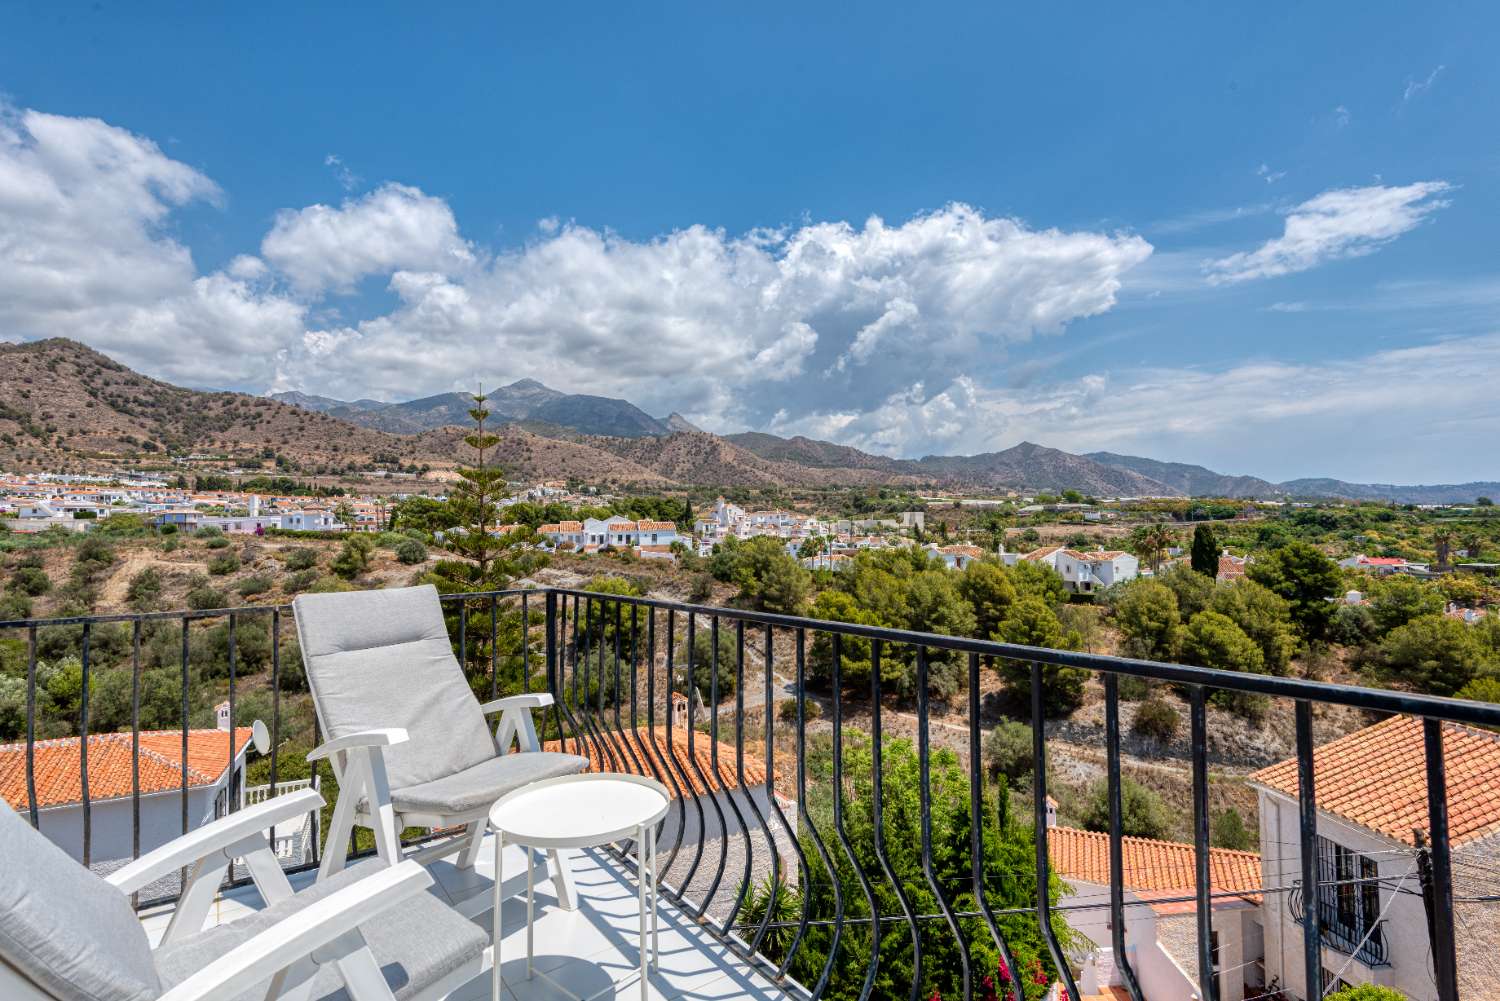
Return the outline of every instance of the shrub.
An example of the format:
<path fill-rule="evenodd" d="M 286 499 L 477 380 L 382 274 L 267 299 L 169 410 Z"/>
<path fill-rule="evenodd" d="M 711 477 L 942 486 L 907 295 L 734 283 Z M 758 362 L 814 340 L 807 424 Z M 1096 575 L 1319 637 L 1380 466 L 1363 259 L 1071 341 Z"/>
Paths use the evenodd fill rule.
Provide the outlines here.
<path fill-rule="evenodd" d="M 1151 698 L 1139 704 L 1132 725 L 1132 732 L 1160 743 L 1170 743 L 1175 737 L 1180 725 L 1180 716 L 1176 709 L 1168 702 L 1159 698 Z"/>
<path fill-rule="evenodd" d="M 205 539 L 222 538 L 224 534 L 222 530 L 216 526 L 204 526 L 197 529 L 194 533 L 195 537 Z"/>
<path fill-rule="evenodd" d="M 792 723 L 796 722 L 798 711 L 798 698 L 793 698 L 781 702 L 777 711 L 778 716 L 783 722 Z M 811 699 L 803 699 L 804 711 L 804 719 L 811 720 L 819 718 L 822 714 L 821 704 Z"/>
<path fill-rule="evenodd" d="M 1126 638 L 1124 649 L 1127 654 L 1148 659 L 1171 660 L 1180 642 L 1182 630 L 1176 595 L 1166 585 L 1150 578 L 1138 578 L 1126 585 L 1115 606 L 1116 621 Z"/>
<path fill-rule="evenodd" d="M 346 580 L 351 580 L 367 570 L 370 562 L 370 555 L 374 547 L 372 540 L 366 535 L 354 534 L 347 539 L 341 551 L 330 563 L 330 568 L 335 575 Z"/>
<path fill-rule="evenodd" d="M 1326 996 L 1324 1001 L 1409 1001 L 1408 996 L 1390 987 L 1371 984 L 1362 984 L 1340 990 Z"/>
<path fill-rule="evenodd" d="M 1121 804 L 1122 834 L 1129 836 L 1161 839 L 1171 830 L 1171 813 L 1159 795 L 1130 778 L 1121 776 Z M 1110 816 L 1107 780 L 1100 779 L 1093 787 L 1082 823 L 1086 829 L 1096 831 L 1109 831 Z"/>
<path fill-rule="evenodd" d="M 51 589 L 52 583 L 45 571 L 35 566 L 22 566 L 13 573 L 7 588 L 32 597 L 40 596 Z"/>
<path fill-rule="evenodd" d="M 689 601 L 695 603 L 701 603 L 709 601 L 713 594 L 713 583 L 714 579 L 710 573 L 699 573 L 693 577 L 689 595 Z"/>
<path fill-rule="evenodd" d="M 257 575 L 243 579 L 236 587 L 236 591 L 243 597 L 247 597 L 269 591 L 273 583 L 266 577 Z"/>
<path fill-rule="evenodd" d="M 283 589 L 291 594 L 307 590 L 317 581 L 319 574 L 315 569 L 308 569 L 289 574 L 283 579 Z"/>
<path fill-rule="evenodd" d="M 226 592 L 214 588 L 205 580 L 200 584 L 189 588 L 185 597 L 188 607 L 193 610 L 203 610 L 227 607 L 228 603 L 228 597 Z"/>
<path fill-rule="evenodd" d="M 1228 807 L 1213 817 L 1211 823 L 1211 844 L 1216 847 L 1241 851 L 1251 851 L 1256 847 L 1257 839 L 1248 828 L 1239 812 L 1234 807 Z"/>
<path fill-rule="evenodd" d="M 205 541 L 205 547 L 211 550 L 217 550 L 227 548 L 230 544 L 230 540 L 222 535 L 208 537 Z"/>
<path fill-rule="evenodd" d="M 308 570 L 316 566 L 318 561 L 318 554 L 316 550 L 306 547 L 298 547 L 287 551 L 284 557 L 284 565 L 287 570 L 293 572 Z"/>
<path fill-rule="evenodd" d="M 210 574 L 217 576 L 223 576 L 234 572 L 240 568 L 240 561 L 236 555 L 227 552 L 216 556 L 209 560 L 207 567 Z"/>
<path fill-rule="evenodd" d="M 147 567 L 133 576 L 129 582 L 127 592 L 127 601 L 131 608 L 142 611 L 154 608 L 162 590 L 162 583 L 159 573 L 153 568 Z"/>
<path fill-rule="evenodd" d="M 1140 701 L 1149 697 L 1154 689 L 1153 683 L 1148 679 L 1131 675 L 1123 675 L 1118 678 L 1117 687 L 1117 692 L 1120 699 L 1126 701 Z"/>
<path fill-rule="evenodd" d="M 984 761 L 990 775 L 1004 775 L 1012 785 L 1033 772 L 1033 736 L 1031 728 L 1023 723 L 1007 720 L 1000 723 L 987 735 L 984 745 Z"/>
<path fill-rule="evenodd" d="M 425 562 L 428 556 L 426 547 L 418 540 L 407 538 L 403 538 L 395 547 L 396 558 L 404 565 L 413 565 Z"/>

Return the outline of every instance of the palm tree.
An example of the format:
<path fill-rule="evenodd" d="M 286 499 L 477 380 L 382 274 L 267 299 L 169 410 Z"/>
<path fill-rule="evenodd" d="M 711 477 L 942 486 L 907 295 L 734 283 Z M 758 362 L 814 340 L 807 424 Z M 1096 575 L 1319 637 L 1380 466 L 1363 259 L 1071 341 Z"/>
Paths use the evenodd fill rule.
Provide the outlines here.
<path fill-rule="evenodd" d="M 1141 526 L 1135 529 L 1130 540 L 1131 549 L 1138 557 L 1147 562 L 1154 574 L 1158 571 L 1166 551 L 1175 539 L 1166 523 L 1156 523 L 1151 525 Z"/>
<path fill-rule="evenodd" d="M 1450 550 L 1455 537 L 1453 531 L 1447 528 L 1440 528 L 1434 533 L 1433 540 L 1436 552 L 1436 562 L 1438 571 L 1448 570 Z"/>

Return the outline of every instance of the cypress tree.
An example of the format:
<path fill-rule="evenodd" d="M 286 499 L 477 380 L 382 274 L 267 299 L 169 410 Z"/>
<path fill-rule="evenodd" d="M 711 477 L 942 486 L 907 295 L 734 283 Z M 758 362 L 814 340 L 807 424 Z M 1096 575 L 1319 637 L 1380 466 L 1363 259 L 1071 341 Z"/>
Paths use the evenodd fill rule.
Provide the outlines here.
<path fill-rule="evenodd" d="M 1191 548 L 1191 569 L 1210 577 L 1216 577 L 1218 572 L 1219 548 L 1217 539 L 1211 526 L 1201 523 L 1195 527 Z"/>

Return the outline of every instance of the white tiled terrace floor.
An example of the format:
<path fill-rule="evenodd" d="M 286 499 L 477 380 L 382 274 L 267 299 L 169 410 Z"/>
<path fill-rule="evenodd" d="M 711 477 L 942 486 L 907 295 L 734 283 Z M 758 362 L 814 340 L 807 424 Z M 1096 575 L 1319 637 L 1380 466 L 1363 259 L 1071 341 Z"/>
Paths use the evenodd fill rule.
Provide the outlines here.
<path fill-rule="evenodd" d="M 613 995 L 621 1001 L 639 1000 L 637 887 L 630 874 L 600 850 L 577 852 L 573 868 L 580 905 L 571 913 L 558 907 L 550 880 L 539 880 L 536 894 L 535 965 L 577 997 L 587 998 L 616 984 Z M 649 1001 L 778 1001 L 791 996 L 731 953 L 691 919 L 662 899 L 659 914 L 660 967 L 650 976 Z M 570 997 L 543 977 L 525 978 L 525 899 L 520 895 L 504 903 L 502 957 L 507 1001 L 566 1001 Z M 452 903 L 488 889 L 493 866 L 493 844 L 488 838 L 476 874 L 459 870 L 446 859 L 430 867 L 437 882 L 431 891 Z M 229 922 L 262 906 L 254 886 L 228 891 L 218 902 L 209 923 Z M 487 955 L 484 973 L 449 995 L 449 1001 L 487 1001 L 491 996 L 491 962 Z M 171 916 L 168 908 L 141 915 L 152 945 L 160 939 Z M 521 849 L 509 848 L 506 855 L 506 872 L 522 871 Z M 493 915 L 489 909 L 475 919 L 488 933 Z M 310 872 L 292 878 L 298 890 L 311 882 Z"/>

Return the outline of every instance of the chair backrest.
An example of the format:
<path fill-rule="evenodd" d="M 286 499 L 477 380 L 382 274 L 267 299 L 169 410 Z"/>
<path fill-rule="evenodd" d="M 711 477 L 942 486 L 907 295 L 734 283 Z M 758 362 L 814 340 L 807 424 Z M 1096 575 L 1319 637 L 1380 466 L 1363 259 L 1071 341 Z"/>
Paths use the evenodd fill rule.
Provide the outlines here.
<path fill-rule="evenodd" d="M 72 859 L 0 800 L 0 965 L 35 987 L 39 994 L 63 1001 L 150 1001 L 162 993 L 146 935 L 126 896 Z"/>
<path fill-rule="evenodd" d="M 325 737 L 332 739 L 368 729 L 405 727 L 409 741 L 386 749 L 383 753 L 391 789 L 399 789 L 449 775 L 496 756 L 494 738 L 451 647 L 436 588 L 430 586 L 297 596 L 294 602 L 295 620 L 308 681 Z"/>

